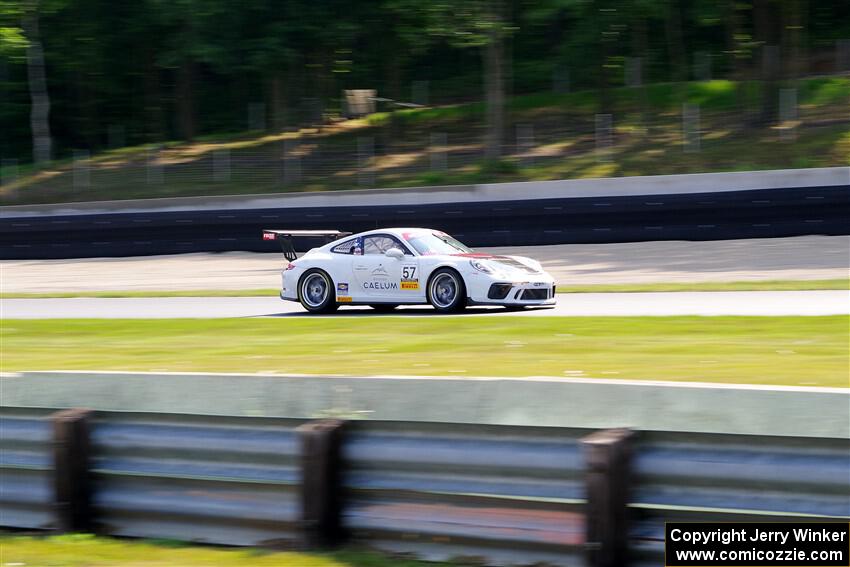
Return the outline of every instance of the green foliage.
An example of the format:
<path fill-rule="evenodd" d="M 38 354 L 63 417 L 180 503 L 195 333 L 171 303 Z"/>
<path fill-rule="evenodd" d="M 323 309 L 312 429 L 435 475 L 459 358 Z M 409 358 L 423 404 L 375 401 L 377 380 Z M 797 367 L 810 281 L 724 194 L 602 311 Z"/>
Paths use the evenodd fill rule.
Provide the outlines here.
<path fill-rule="evenodd" d="M 28 43 L 21 29 L 16 27 L 0 27 L 0 57 L 8 59 L 14 62 L 19 62 L 23 60 L 25 51 L 28 45 Z"/>
<path fill-rule="evenodd" d="M 850 78 L 846 77 L 822 77 L 805 81 L 801 86 L 801 91 L 799 97 L 801 104 L 819 106 L 837 103 L 842 103 L 850 105 Z"/>
<path fill-rule="evenodd" d="M 14 63 L 22 64 L 25 60 L 25 53 L 28 43 L 20 24 L 21 18 L 23 14 L 23 5 L 21 1 L 0 0 L 0 60 L 5 59 Z"/>
<path fill-rule="evenodd" d="M 470 117 L 485 120 L 484 106 L 463 104 L 480 99 L 484 78 L 480 48 L 495 40 L 503 42 L 509 95 L 537 94 L 538 100 L 513 97 L 508 111 L 520 111 L 541 105 L 542 100 L 591 112 L 622 100 L 627 58 L 640 56 L 648 104 L 654 109 L 695 102 L 707 109 L 744 111 L 739 105 L 761 106 L 760 49 L 766 43 L 756 35 L 754 2 L 620 0 L 464 0 L 378 0 L 374 2 L 275 0 L 140 0 L 136 2 L 41 0 L 39 10 L 57 158 L 68 157 L 74 148 L 96 152 L 119 143 L 133 145 L 179 139 L 183 120 L 193 118 L 198 135 L 245 131 L 249 126 L 249 107 L 257 108 L 268 130 L 315 123 L 317 117 L 340 113 L 343 88 L 376 88 L 380 96 L 409 102 L 414 81 L 428 81 L 430 103 L 451 104 L 450 110 L 397 113 L 403 125 L 414 126 Z M 19 0 L 0 0 L 0 152 L 3 158 L 30 159 L 29 112 L 26 65 L 26 39 L 20 28 L 25 6 L 36 4 Z M 765 23 L 782 49 L 782 77 L 791 77 L 790 58 L 796 40 L 805 59 L 801 75 L 821 75 L 834 71 L 837 39 L 850 37 L 850 3 L 844 1 L 804 2 L 799 38 L 789 9 Z M 800 104 L 834 104 L 847 99 L 848 78 L 832 77 L 800 90 Z M 696 53 L 708 54 L 715 81 L 679 88 L 666 85 L 677 72 L 695 78 L 691 69 Z M 684 42 L 680 54 L 667 36 L 670 23 L 678 22 Z M 746 89 L 733 90 L 731 80 Z M 380 116 L 372 124 L 385 126 Z"/>
<path fill-rule="evenodd" d="M 480 166 L 480 173 L 487 175 L 506 175 L 515 174 L 518 170 L 517 165 L 513 162 L 501 159 L 499 160 L 484 160 Z"/>

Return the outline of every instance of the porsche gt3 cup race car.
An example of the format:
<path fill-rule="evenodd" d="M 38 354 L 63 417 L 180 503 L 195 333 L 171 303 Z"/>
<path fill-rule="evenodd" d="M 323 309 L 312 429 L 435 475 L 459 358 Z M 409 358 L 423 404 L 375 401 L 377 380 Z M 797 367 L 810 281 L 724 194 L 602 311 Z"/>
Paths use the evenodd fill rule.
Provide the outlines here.
<path fill-rule="evenodd" d="M 306 231 L 264 230 L 263 239 L 280 241 L 285 255 L 290 262 L 282 272 L 281 299 L 300 302 L 304 308 L 313 313 L 333 312 L 341 305 L 368 305 L 378 310 L 389 311 L 402 304 L 430 304 L 439 312 L 447 313 L 460 311 L 468 305 L 486 305 L 514 307 L 555 305 L 555 287 L 553 278 L 543 270 L 539 262 L 521 256 L 498 256 L 476 253 L 449 235 L 437 230 L 418 228 L 388 228 L 354 234 L 335 231 Z M 297 260 L 292 241 L 296 237 L 314 237 L 337 238 L 323 246 L 312 249 Z"/>

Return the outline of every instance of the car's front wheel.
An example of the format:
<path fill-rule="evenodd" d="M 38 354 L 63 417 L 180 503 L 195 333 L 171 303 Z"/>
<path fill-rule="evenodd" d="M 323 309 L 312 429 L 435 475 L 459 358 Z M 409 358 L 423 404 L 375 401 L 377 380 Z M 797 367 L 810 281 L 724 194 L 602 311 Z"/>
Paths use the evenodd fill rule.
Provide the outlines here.
<path fill-rule="evenodd" d="M 428 301 L 438 312 L 445 313 L 457 312 L 465 308 L 467 302 L 465 285 L 462 278 L 459 273 L 452 269 L 448 268 L 442 268 L 435 271 L 431 277 L 428 284 Z"/>
<path fill-rule="evenodd" d="M 300 278 L 298 289 L 298 297 L 300 302 L 305 309 L 312 313 L 327 313 L 335 311 L 338 307 L 331 278 L 324 271 L 317 269 L 310 269 Z"/>

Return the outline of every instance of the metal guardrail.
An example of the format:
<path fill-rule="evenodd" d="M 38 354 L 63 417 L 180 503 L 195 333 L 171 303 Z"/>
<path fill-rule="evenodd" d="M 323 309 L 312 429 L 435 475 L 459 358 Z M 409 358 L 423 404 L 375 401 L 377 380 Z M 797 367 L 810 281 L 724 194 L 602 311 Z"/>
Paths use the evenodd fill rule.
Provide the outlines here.
<path fill-rule="evenodd" d="M 53 527 L 53 492 L 51 484 L 53 474 L 52 441 L 51 423 L 46 419 L 52 411 L 33 408 L 14 408 L 2 407 L 0 411 L 0 525 L 31 529 L 45 529 Z"/>
<path fill-rule="evenodd" d="M 94 418 L 91 438 L 94 512 L 103 533 L 131 537 L 165 537 L 181 540 L 233 545 L 294 545 L 297 539 L 299 471 L 299 446 L 295 428 L 304 421 L 282 419 L 207 417 L 165 414 L 99 413 Z"/>
<path fill-rule="evenodd" d="M 112 412 L 88 413 L 90 456 L 86 470 L 76 473 L 50 456 L 65 449 L 51 436 L 49 410 L 8 408 L 0 409 L 0 526 L 47 530 L 61 525 L 62 504 L 51 488 L 62 475 L 83 474 L 91 485 L 92 524 L 98 533 L 240 545 L 302 546 L 319 540 L 304 535 L 339 524 L 350 541 L 389 551 L 411 553 L 426 559 L 477 558 L 494 565 L 538 562 L 554 564 L 620 565 L 616 555 L 598 552 L 623 544 L 634 563 L 656 564 L 663 550 L 664 522 L 680 520 L 761 520 L 850 517 L 850 440 L 690 433 L 639 432 L 636 440 L 608 429 L 604 436 L 585 429 L 412 422 L 325 422 L 326 428 L 313 428 L 314 444 L 305 443 L 305 420 Z M 614 507 L 631 520 L 631 530 L 620 535 L 611 516 Z M 339 442 L 314 442 L 334 430 Z"/>
<path fill-rule="evenodd" d="M 355 538 L 387 551 L 412 552 L 429 560 L 445 560 L 455 556 L 480 557 L 499 564 L 577 562 L 585 541 L 584 494 L 584 462 L 579 441 L 589 431 L 524 427 L 505 427 L 446 424 L 355 422 L 343 447 L 345 489 L 350 493 L 343 514 L 344 524 Z"/>
<path fill-rule="evenodd" d="M 232 545 L 295 546 L 299 516 L 298 495 L 300 480 L 298 439 L 294 429 L 304 421 L 282 419 L 205 417 L 183 415 L 123 413 L 98 413 L 92 424 L 90 443 L 91 459 L 92 512 L 98 520 L 97 532 L 110 535 L 161 538 Z M 51 480 L 55 472 L 49 410 L 4 408 L 0 414 L 0 525 L 19 528 L 52 529 L 59 527 L 54 515 L 55 502 Z"/>
<path fill-rule="evenodd" d="M 785 518 L 850 518 L 850 440 L 806 438 L 665 433 L 643 433 L 637 446 L 633 472 L 635 478 L 630 506 L 635 511 L 631 547 L 636 557 L 656 565 L 664 558 L 664 523 L 672 521 L 776 521 Z"/>

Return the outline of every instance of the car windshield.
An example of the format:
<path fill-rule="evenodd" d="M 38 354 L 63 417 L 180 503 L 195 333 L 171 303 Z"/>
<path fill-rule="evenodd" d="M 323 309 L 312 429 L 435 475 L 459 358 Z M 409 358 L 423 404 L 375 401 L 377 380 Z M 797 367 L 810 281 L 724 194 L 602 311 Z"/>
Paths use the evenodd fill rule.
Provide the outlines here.
<path fill-rule="evenodd" d="M 421 255 L 455 254 L 462 253 L 470 253 L 472 250 L 454 238 L 444 233 L 438 232 L 418 232 L 404 234 L 405 240 Z"/>

